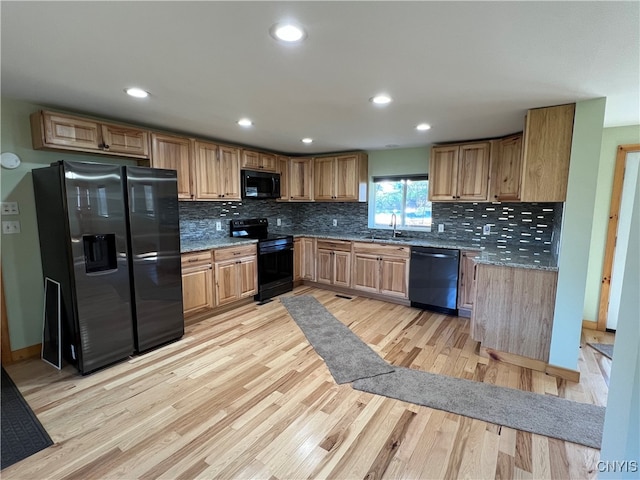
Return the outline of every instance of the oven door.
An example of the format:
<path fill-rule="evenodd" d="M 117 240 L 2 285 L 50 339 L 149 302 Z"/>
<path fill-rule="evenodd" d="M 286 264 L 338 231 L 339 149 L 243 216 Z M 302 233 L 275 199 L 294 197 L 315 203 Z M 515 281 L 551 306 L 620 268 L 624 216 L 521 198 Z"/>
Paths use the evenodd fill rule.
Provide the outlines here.
<path fill-rule="evenodd" d="M 277 295 L 291 290 L 293 281 L 293 246 L 289 244 L 285 246 L 281 245 L 270 247 L 259 247 L 258 264 L 258 277 L 259 289 L 262 299 Z M 268 295 L 266 297 L 262 294 Z"/>

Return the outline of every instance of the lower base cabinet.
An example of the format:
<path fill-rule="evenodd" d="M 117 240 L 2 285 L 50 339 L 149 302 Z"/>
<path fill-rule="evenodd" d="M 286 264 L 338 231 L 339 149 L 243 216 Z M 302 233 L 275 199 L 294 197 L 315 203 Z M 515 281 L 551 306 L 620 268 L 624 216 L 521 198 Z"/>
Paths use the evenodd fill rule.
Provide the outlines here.
<path fill-rule="evenodd" d="M 199 313 L 205 312 L 213 309 L 214 305 L 212 259 L 211 251 L 204 252 L 186 253 L 181 256 L 182 272 L 183 310 L 185 317 Z"/>
<path fill-rule="evenodd" d="M 394 297 L 408 298 L 408 283 L 410 248 L 405 246 L 385 245 L 370 243 L 362 243 L 354 242 L 353 249 L 352 288 L 358 290 Z"/>
<path fill-rule="evenodd" d="M 316 282 L 349 288 L 351 284 L 351 241 L 341 241 L 317 240 L 316 259 Z"/>
<path fill-rule="evenodd" d="M 477 292 L 483 292 L 475 296 L 471 321 L 471 334 L 473 339 L 480 342 L 481 346 L 541 361 L 548 362 L 555 304 L 557 272 L 542 270 L 479 264 L 476 271 Z"/>
<path fill-rule="evenodd" d="M 245 246 L 216 249 L 213 253 L 215 276 L 215 291 L 216 305 L 221 306 L 248 297 L 255 295 L 257 292 L 257 257 L 255 244 Z"/>
<path fill-rule="evenodd" d="M 467 317 L 471 315 L 476 289 L 476 264 L 473 259 L 479 253 L 476 251 L 460 251 L 460 258 L 459 274 L 458 287 L 458 303 L 459 315 Z"/>

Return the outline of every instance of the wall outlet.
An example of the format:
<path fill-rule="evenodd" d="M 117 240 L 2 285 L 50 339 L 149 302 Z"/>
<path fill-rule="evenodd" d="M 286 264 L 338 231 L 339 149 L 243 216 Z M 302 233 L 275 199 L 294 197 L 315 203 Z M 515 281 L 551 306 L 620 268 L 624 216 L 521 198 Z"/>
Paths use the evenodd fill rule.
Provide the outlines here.
<path fill-rule="evenodd" d="M 445 228 L 444 224 L 438 224 L 438 233 L 440 233 L 444 232 Z"/>
<path fill-rule="evenodd" d="M 338 225 L 337 219 L 333 219 L 333 226 L 335 227 L 339 226 Z"/>
<path fill-rule="evenodd" d="M 277 218 L 276 223 L 277 226 L 281 226 L 282 223 L 280 218 Z"/>
<path fill-rule="evenodd" d="M 20 226 L 20 222 L 18 221 L 2 221 L 2 230 L 3 234 L 17 234 L 21 232 Z"/>
<path fill-rule="evenodd" d="M 222 231 L 222 225 L 221 221 L 216 221 L 215 224 L 216 228 L 216 231 Z"/>
<path fill-rule="evenodd" d="M 484 224 L 482 231 L 483 235 L 489 235 L 491 232 L 491 226 L 490 224 L 486 224 L 485 226 Z"/>
<path fill-rule="evenodd" d="M 1 213 L 3 215 L 17 215 L 19 214 L 18 203 L 16 202 L 2 202 L 2 206 Z"/>

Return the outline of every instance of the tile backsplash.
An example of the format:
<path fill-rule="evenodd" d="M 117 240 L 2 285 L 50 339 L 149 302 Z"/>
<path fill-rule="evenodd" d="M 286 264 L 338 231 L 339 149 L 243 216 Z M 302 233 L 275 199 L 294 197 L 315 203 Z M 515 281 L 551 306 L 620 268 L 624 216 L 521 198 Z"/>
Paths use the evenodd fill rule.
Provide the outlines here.
<path fill-rule="evenodd" d="M 405 231 L 404 235 L 409 237 L 469 243 L 481 246 L 488 245 L 521 249 L 540 248 L 555 253 L 559 241 L 562 217 L 563 203 L 439 203 L 433 203 L 432 212 L 433 227 L 431 232 Z M 229 233 L 229 219 L 263 217 L 269 218 L 269 231 L 274 232 L 294 232 L 305 231 L 316 234 L 337 234 L 384 237 L 392 235 L 390 230 L 368 228 L 368 209 L 366 203 L 289 203 L 272 200 L 251 200 L 245 201 L 210 202 L 180 202 L 180 219 L 181 235 L 186 238 L 199 239 L 227 237 Z M 216 232 L 216 220 L 221 222 L 222 230 Z M 490 233 L 483 233 L 483 228 L 489 224 Z M 439 224 L 444 225 L 444 232 L 438 233 Z M 333 227 L 333 219 L 337 219 L 337 227 Z M 281 226 L 277 226 L 277 219 L 281 219 Z"/>

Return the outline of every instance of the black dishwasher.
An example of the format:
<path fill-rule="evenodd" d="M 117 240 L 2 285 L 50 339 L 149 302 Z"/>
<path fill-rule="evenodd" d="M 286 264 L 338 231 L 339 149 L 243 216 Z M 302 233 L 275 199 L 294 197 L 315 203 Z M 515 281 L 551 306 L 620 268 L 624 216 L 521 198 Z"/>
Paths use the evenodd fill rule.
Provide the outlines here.
<path fill-rule="evenodd" d="M 457 315 L 457 297 L 459 262 L 459 250 L 427 247 L 412 247 L 411 252 L 409 283 L 409 297 L 412 307 L 422 308 L 452 315 Z"/>

